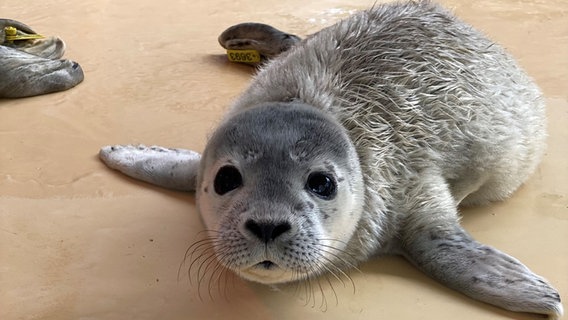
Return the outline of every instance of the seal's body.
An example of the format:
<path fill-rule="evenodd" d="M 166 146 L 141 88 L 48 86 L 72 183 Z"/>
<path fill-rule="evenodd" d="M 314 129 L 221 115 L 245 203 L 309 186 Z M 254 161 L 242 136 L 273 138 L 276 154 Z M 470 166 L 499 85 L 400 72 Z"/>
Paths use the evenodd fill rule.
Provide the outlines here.
<path fill-rule="evenodd" d="M 64 55 L 65 45 L 61 39 L 53 37 L 31 40 L 23 40 L 11 41 L 7 40 L 6 27 L 17 28 L 19 34 L 28 35 L 38 35 L 31 28 L 20 22 L 9 19 L 0 19 L 0 98 L 16 98 L 33 96 L 66 90 L 75 86 L 83 80 L 84 75 L 79 63 L 65 59 L 59 59 Z"/>
<path fill-rule="evenodd" d="M 306 279 L 324 273 L 342 274 L 343 270 L 378 254 L 401 254 L 433 278 L 472 297 L 510 310 L 547 314 L 555 317 L 562 313 L 559 295 L 547 282 L 512 257 L 475 241 L 458 224 L 457 204 L 481 204 L 506 198 L 533 172 L 543 154 L 545 135 L 544 107 L 539 89 L 501 48 L 436 5 L 421 2 L 384 5 L 357 14 L 310 37 L 268 63 L 234 104 L 209 141 L 202 157 L 182 150 L 124 146 L 104 147 L 100 156 L 110 166 L 138 178 L 165 186 L 196 191 L 198 207 L 213 239 L 211 243 L 221 264 L 248 279 L 265 283 L 275 283 Z M 180 165 L 194 169 L 179 172 Z"/>

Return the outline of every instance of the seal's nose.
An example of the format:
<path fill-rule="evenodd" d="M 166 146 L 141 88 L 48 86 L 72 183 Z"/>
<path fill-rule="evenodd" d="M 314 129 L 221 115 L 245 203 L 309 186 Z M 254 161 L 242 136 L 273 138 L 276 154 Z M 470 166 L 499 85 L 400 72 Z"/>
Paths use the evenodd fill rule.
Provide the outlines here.
<path fill-rule="evenodd" d="M 273 241 L 278 237 L 285 233 L 291 229 L 291 225 L 287 222 L 279 222 L 273 223 L 261 222 L 257 222 L 251 219 L 245 222 L 245 228 L 249 231 L 255 236 L 259 239 L 266 243 Z"/>

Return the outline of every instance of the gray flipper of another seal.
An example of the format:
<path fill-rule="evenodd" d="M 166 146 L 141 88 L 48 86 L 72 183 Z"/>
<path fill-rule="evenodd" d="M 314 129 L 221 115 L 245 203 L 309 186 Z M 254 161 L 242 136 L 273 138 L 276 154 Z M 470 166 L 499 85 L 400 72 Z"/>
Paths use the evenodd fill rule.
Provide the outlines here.
<path fill-rule="evenodd" d="M 59 60 L 65 50 L 65 43 L 57 37 L 49 37 L 44 39 L 30 40 L 19 40 L 12 43 L 5 43 L 5 32 L 4 27 L 9 26 L 16 27 L 21 33 L 36 34 L 33 30 L 24 24 L 10 19 L 0 19 L 0 98 L 16 98 L 33 96 L 70 89 L 84 80 L 84 74 L 78 63 L 70 60 Z"/>
<path fill-rule="evenodd" d="M 136 179 L 150 183 L 165 188 L 182 191 L 195 191 L 198 170 L 201 157 L 199 153 L 190 150 L 166 148 L 155 146 L 148 147 L 141 145 L 136 146 L 130 145 L 117 145 L 115 146 L 108 146 L 101 148 L 99 155 L 100 159 L 109 167 Z"/>
<path fill-rule="evenodd" d="M 242 23 L 230 27 L 223 32 L 218 38 L 219 43 L 224 49 L 241 50 L 254 49 L 260 53 L 264 58 L 272 58 L 289 49 L 301 41 L 298 36 L 286 33 L 266 24 L 256 23 Z"/>
<path fill-rule="evenodd" d="M 516 259 L 498 250 L 475 241 L 458 223 L 457 213 L 449 189 L 441 177 L 438 182 L 430 180 L 430 185 L 424 184 L 420 191 L 415 189 L 417 202 L 407 222 L 410 226 L 402 236 L 404 256 L 427 275 L 444 284 L 475 299 L 513 311 L 548 315 L 552 319 L 561 316 L 563 312 L 559 294 L 546 280 L 534 273 Z M 428 203 L 429 207 L 425 209 L 423 203 Z M 438 212 L 433 216 L 425 213 Z M 440 206 L 435 209 L 430 206 Z"/>
<path fill-rule="evenodd" d="M 75 86 L 83 80 L 84 76 L 81 67 L 75 62 L 68 60 L 55 60 L 38 57 L 21 51 L 6 47 L 0 45 L 0 98 L 14 98 L 27 97 L 66 90 Z"/>

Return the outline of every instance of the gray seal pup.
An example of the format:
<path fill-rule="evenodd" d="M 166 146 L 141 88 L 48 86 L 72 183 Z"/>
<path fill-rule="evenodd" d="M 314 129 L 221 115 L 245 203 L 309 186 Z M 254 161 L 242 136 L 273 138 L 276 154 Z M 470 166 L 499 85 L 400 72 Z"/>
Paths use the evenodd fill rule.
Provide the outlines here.
<path fill-rule="evenodd" d="M 28 26 L 20 22 L 9 19 L 0 19 L 0 98 L 20 98 L 50 93 L 70 89 L 83 81 L 84 77 L 83 71 L 78 63 L 65 59 L 60 59 L 65 51 L 65 43 L 57 37 L 44 38 L 40 36 L 32 37 L 38 34 Z M 11 40 L 6 31 L 12 31 L 18 40 Z"/>
<path fill-rule="evenodd" d="M 347 270 L 381 253 L 402 255 L 431 278 L 475 299 L 513 311 L 543 314 L 555 319 L 564 313 L 559 294 L 549 283 L 513 257 L 473 239 L 459 224 L 458 206 L 483 204 L 508 198 L 535 170 L 545 149 L 545 108 L 540 90 L 504 49 L 436 4 L 425 1 L 379 5 L 356 14 L 305 39 L 263 65 L 248 88 L 239 96 L 209 140 L 203 154 L 188 150 L 138 146 L 107 146 L 100 149 L 100 157 L 108 166 L 136 178 L 169 188 L 196 192 L 197 206 L 210 236 L 193 247 L 196 251 L 212 248 L 219 264 L 244 278 L 266 284 L 308 280 L 327 273 L 339 278 Z M 211 263 L 212 255 L 205 254 L 200 266 L 219 273 L 219 267 Z"/>

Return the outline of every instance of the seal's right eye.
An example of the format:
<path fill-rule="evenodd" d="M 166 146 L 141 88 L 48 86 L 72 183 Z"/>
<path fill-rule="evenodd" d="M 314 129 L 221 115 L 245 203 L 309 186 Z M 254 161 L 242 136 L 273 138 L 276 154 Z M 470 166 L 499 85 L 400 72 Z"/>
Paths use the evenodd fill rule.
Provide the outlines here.
<path fill-rule="evenodd" d="M 330 200 L 334 198 L 337 189 L 336 184 L 333 178 L 329 175 L 325 173 L 320 172 L 316 172 L 309 175 L 308 180 L 306 184 L 306 188 L 311 192 L 325 200 Z"/>
<path fill-rule="evenodd" d="M 242 184 L 242 177 L 238 169 L 233 166 L 228 165 L 220 168 L 215 178 L 214 183 L 214 189 L 217 194 L 222 195 L 231 191 L 241 186 Z"/>

